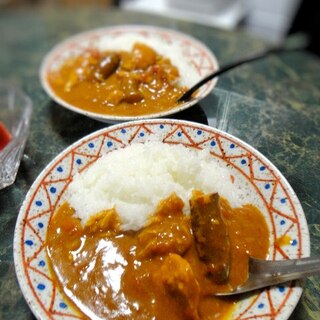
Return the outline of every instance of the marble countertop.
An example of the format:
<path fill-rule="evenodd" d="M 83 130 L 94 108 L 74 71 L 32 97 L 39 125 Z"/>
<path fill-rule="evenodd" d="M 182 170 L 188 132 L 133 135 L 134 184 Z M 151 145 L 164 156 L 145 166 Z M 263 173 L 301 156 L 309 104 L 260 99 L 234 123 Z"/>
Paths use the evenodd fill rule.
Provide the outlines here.
<path fill-rule="evenodd" d="M 106 125 L 64 109 L 51 100 L 41 88 L 38 75 L 40 64 L 45 54 L 58 42 L 76 33 L 98 27 L 125 24 L 143 24 L 154 25 L 175 29 L 193 36 L 204 42 L 216 55 L 221 65 L 268 46 L 263 40 L 255 39 L 241 31 L 225 31 L 185 21 L 134 12 L 98 8 L 72 10 L 62 10 L 47 8 L 32 10 L 0 11 L 0 78 L 20 86 L 33 100 L 33 113 L 28 140 L 15 184 L 0 191 L 0 319 L 34 319 L 23 297 L 16 279 L 13 260 L 13 238 L 16 219 L 25 196 L 33 182 L 46 165 L 59 153 L 78 139 Z M 232 133 L 252 145 L 273 162 L 289 182 L 300 200 L 305 213 L 309 228 L 311 241 L 311 254 L 320 256 L 320 171 L 319 167 L 320 129 L 320 58 L 306 52 L 294 52 L 269 57 L 229 72 L 219 78 L 217 88 L 191 112 L 179 115 L 183 118 L 198 121 L 199 110 L 205 113 L 210 124 Z M 307 279 L 302 297 L 290 319 L 320 319 L 320 276 L 315 276 Z M 237 108 L 232 108 L 223 101 L 217 110 L 217 102 L 222 96 L 229 96 L 232 101 L 236 101 Z M 224 113 L 225 118 L 217 117 L 217 111 L 227 110 L 228 114 Z"/>

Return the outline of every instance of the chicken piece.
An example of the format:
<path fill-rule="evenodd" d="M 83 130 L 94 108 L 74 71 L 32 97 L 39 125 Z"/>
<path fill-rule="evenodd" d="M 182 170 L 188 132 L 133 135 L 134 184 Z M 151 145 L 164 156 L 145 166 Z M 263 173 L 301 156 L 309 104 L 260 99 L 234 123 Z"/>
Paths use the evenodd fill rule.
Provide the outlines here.
<path fill-rule="evenodd" d="M 165 255 L 169 253 L 175 253 L 182 254 L 187 251 L 190 247 L 192 242 L 192 236 L 189 225 L 184 221 L 185 217 L 180 219 L 168 219 L 160 222 L 154 223 L 142 230 L 138 237 L 139 243 L 140 245 L 137 253 L 140 258 L 151 258 L 157 255 Z"/>
<path fill-rule="evenodd" d="M 153 221 L 158 221 L 163 220 L 163 218 L 183 217 L 183 211 L 184 203 L 182 199 L 175 193 L 172 193 L 169 197 L 160 201 L 156 209 L 155 216 L 154 214 Z"/>
<path fill-rule="evenodd" d="M 85 226 L 89 233 L 93 234 L 98 232 L 101 233 L 103 232 L 107 234 L 116 234 L 120 229 L 121 223 L 120 218 L 114 208 L 108 210 L 104 210 L 95 215 L 88 220 Z"/>
<path fill-rule="evenodd" d="M 140 83 L 139 77 L 137 77 L 134 73 L 133 75 L 127 72 L 123 72 L 118 75 L 121 79 L 121 86 L 123 93 L 124 91 L 124 96 L 122 100 L 123 102 L 132 103 L 138 102 L 143 100 L 144 96 L 142 94 L 139 89 Z"/>
<path fill-rule="evenodd" d="M 140 42 L 134 44 L 132 51 L 133 59 L 135 63 L 135 68 L 145 70 L 150 66 L 154 65 L 156 63 L 157 53 L 150 47 L 142 43 L 138 43 Z"/>
<path fill-rule="evenodd" d="M 222 217 L 219 202 L 219 197 L 218 193 L 209 194 L 205 195 L 199 192 L 194 192 L 190 200 L 191 216 L 191 226 L 196 243 L 196 247 L 199 257 L 207 266 L 207 274 L 215 283 L 220 284 L 226 283 L 228 281 L 230 265 L 230 245 L 227 227 Z"/>
<path fill-rule="evenodd" d="M 158 280 L 163 287 L 166 293 L 169 294 L 176 303 L 183 315 L 183 319 L 190 320 L 196 320 L 200 319 L 198 311 L 198 307 L 200 294 L 200 287 L 194 275 L 192 268 L 186 260 L 177 254 L 169 254 L 164 260 L 160 269 L 156 276 L 156 280 Z"/>
<path fill-rule="evenodd" d="M 183 201 L 174 193 L 167 198 L 161 201 L 158 205 L 155 213 L 151 218 L 148 225 L 139 233 L 138 238 L 139 244 L 137 253 L 140 258 L 151 258 L 157 255 L 166 255 L 170 253 L 184 254 L 191 246 L 193 239 L 190 227 L 189 217 L 185 216 L 182 210 L 184 205 Z"/>

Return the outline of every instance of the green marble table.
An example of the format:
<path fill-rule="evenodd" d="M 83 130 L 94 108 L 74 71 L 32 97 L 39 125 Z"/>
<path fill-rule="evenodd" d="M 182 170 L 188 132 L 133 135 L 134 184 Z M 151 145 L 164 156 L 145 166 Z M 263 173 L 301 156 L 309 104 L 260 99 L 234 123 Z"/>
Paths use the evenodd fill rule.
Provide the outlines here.
<path fill-rule="evenodd" d="M 73 113 L 60 107 L 45 94 L 40 85 L 38 75 L 39 65 L 44 55 L 53 45 L 71 35 L 92 28 L 122 24 L 149 24 L 175 29 L 189 34 L 201 40 L 213 50 L 221 64 L 231 61 L 255 50 L 262 49 L 267 45 L 264 41 L 250 37 L 242 31 L 229 32 L 184 21 L 148 15 L 99 8 L 63 10 L 49 8 L 14 11 L 0 11 L 0 77 L 20 86 L 32 99 L 34 107 L 30 133 L 15 184 L 0 191 L 0 319 L 33 319 L 33 315 L 25 302 L 16 280 L 13 261 L 13 237 L 16 218 L 25 195 L 35 179 L 49 161 L 69 145 L 80 138 L 107 125 Z M 319 167 L 320 129 L 320 58 L 305 52 L 296 52 L 271 57 L 240 68 L 220 77 L 218 82 L 219 94 L 215 91 L 200 103 L 200 107 L 208 113 L 210 119 L 210 113 L 217 112 L 217 97 L 222 93 L 240 101 L 237 110 L 231 110 L 230 116 L 235 116 L 229 124 L 220 123 L 219 126 L 235 134 L 255 147 L 273 162 L 288 180 L 298 196 L 304 209 L 309 227 L 311 240 L 311 254 L 320 256 L 320 171 Z M 306 280 L 303 296 L 290 319 L 320 319 L 320 276 L 315 276 Z M 188 118 L 191 114 L 183 115 Z"/>

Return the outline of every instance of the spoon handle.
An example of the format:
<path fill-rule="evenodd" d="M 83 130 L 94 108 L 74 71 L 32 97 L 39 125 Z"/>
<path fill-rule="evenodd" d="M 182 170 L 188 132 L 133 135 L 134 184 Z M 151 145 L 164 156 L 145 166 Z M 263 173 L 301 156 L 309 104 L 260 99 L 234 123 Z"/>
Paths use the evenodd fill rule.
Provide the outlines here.
<path fill-rule="evenodd" d="M 305 49 L 305 46 L 301 47 L 301 46 L 289 48 L 285 46 L 278 46 L 276 47 L 269 48 L 261 52 L 250 55 L 246 57 L 225 65 L 215 72 L 211 73 L 185 92 L 177 101 L 182 102 L 189 99 L 196 90 L 209 81 L 218 76 L 232 69 L 242 65 L 265 57 L 271 54 L 274 54 L 284 52 L 294 51 L 298 50 Z"/>
<path fill-rule="evenodd" d="M 274 277 L 285 281 L 289 280 L 293 280 L 306 277 L 320 272 L 320 257 L 307 257 L 309 258 L 294 259 L 290 260 L 270 261 L 265 261 L 257 259 L 250 258 L 249 269 L 249 274 L 256 276 Z"/>
<path fill-rule="evenodd" d="M 249 264 L 249 278 L 246 284 L 236 289 L 237 294 L 265 287 L 279 284 L 294 280 L 301 279 L 320 273 L 320 257 L 311 257 L 298 259 L 275 261 L 268 261 L 257 259 L 250 257 Z"/>

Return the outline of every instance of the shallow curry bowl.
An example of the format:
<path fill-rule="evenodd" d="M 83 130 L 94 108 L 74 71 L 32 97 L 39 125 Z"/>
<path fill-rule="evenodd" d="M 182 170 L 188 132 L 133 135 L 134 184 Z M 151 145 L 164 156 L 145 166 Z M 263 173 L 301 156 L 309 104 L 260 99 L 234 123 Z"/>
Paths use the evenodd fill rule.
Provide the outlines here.
<path fill-rule="evenodd" d="M 151 118 L 158 118 L 167 116 L 189 108 L 210 93 L 216 84 L 216 78 L 198 90 L 190 101 L 186 102 L 167 110 L 157 111 L 140 115 L 123 115 L 109 114 L 106 111 L 102 113 L 81 108 L 73 102 L 69 102 L 55 91 L 48 78 L 51 71 L 55 70 L 67 59 L 74 56 L 80 55 L 88 49 L 119 51 L 119 50 L 130 51 L 134 42 L 141 42 L 152 47 L 157 53 L 164 57 L 168 57 L 173 65 L 178 68 L 180 76 L 179 83 L 187 87 L 191 87 L 195 83 L 206 75 L 218 69 L 218 62 L 213 52 L 204 44 L 195 38 L 183 33 L 169 29 L 152 26 L 126 25 L 120 26 L 102 28 L 89 31 L 75 35 L 58 44 L 45 56 L 40 68 L 40 80 L 43 88 L 50 97 L 56 102 L 63 107 L 102 122 L 112 123 Z"/>
<path fill-rule="evenodd" d="M 158 141 L 164 144 L 180 144 L 195 150 L 207 149 L 213 158 L 230 172 L 230 178 L 233 182 L 234 188 L 240 188 L 248 201 L 258 207 L 264 216 L 270 231 L 269 260 L 276 260 L 305 257 L 310 255 L 310 243 L 307 223 L 300 202 L 286 179 L 269 160 L 251 146 L 231 135 L 208 126 L 180 120 L 158 119 L 151 119 L 117 124 L 88 135 L 66 149 L 47 165 L 31 187 L 22 205 L 16 224 L 14 239 L 14 258 L 17 277 L 24 296 L 32 311 L 38 319 L 70 319 L 79 318 L 78 314 L 68 305 L 53 279 L 49 269 L 44 245 L 50 219 L 58 207 L 63 203 L 68 186 L 73 179 L 74 175 L 89 167 L 102 156 L 133 144 Z M 230 319 L 237 320 L 252 318 L 283 320 L 288 319 L 298 302 L 303 289 L 297 281 L 255 292 L 242 298 L 237 304 Z M 277 240 L 284 236 L 291 239 L 289 243 L 281 244 Z"/>

